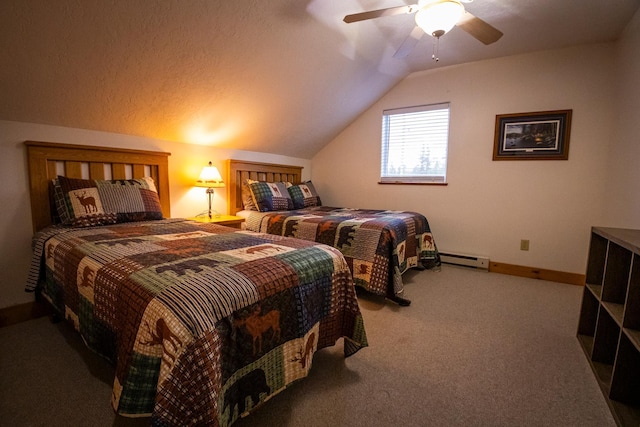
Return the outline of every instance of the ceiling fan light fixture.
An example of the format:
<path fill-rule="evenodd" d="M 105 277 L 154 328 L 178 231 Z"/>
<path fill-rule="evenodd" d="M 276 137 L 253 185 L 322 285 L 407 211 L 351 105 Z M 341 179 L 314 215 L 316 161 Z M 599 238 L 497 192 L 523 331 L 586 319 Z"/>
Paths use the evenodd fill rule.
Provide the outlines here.
<path fill-rule="evenodd" d="M 426 2 L 415 15 L 415 22 L 424 32 L 437 38 L 445 34 L 453 28 L 463 15 L 465 10 L 463 5 L 458 0 L 437 0 Z"/>

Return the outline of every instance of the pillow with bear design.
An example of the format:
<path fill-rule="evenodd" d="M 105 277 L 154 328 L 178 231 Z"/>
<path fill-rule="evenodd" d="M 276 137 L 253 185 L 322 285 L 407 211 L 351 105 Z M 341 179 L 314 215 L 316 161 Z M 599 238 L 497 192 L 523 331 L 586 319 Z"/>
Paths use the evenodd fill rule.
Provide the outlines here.
<path fill-rule="evenodd" d="M 258 211 L 263 212 L 282 210 L 289 210 L 293 209 L 293 202 L 287 190 L 287 183 L 281 182 L 270 183 L 261 181 L 254 181 L 249 184 L 249 189 L 250 189 L 253 201 Z"/>
<path fill-rule="evenodd" d="M 294 205 L 294 209 L 300 209 L 308 207 L 322 206 L 320 198 L 316 190 L 311 181 L 306 181 L 302 183 L 288 187 L 288 191 L 291 196 Z"/>

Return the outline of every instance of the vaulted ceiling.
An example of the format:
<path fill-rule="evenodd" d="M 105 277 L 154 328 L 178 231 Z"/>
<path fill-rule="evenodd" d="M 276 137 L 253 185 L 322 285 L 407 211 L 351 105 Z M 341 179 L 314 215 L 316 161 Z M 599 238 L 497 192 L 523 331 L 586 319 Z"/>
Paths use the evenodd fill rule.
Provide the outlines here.
<path fill-rule="evenodd" d="M 349 24 L 342 22 L 344 15 L 411 3 L 397 0 L 1 0 L 0 5 L 0 119 L 112 132 L 153 138 L 310 158 L 354 119 L 411 72 L 520 53 L 616 40 L 640 5 L 640 0 L 477 0 L 465 5 L 468 11 L 505 33 L 497 43 L 485 46 L 458 27 L 441 37 L 439 44 L 439 62 L 432 61 L 433 39 L 425 34 L 408 56 L 400 60 L 392 56 L 415 25 L 412 15 L 397 15 Z"/>

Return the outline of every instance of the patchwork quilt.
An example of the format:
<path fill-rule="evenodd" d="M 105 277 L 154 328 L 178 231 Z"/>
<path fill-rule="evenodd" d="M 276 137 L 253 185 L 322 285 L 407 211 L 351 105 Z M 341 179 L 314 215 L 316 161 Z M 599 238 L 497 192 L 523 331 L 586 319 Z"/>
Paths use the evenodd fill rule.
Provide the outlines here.
<path fill-rule="evenodd" d="M 150 415 L 155 426 L 196 425 L 227 426 L 308 373 L 314 352 L 344 338 L 344 355 L 349 356 L 368 344 L 349 268 L 340 252 L 328 246 L 279 236 L 241 231 L 217 225 L 181 220 L 160 220 L 82 228 L 48 228 L 34 237 L 34 253 L 28 289 L 37 289 L 80 333 L 88 346 L 114 363 L 116 368 L 111 404 L 118 413 L 131 416 Z"/>
<path fill-rule="evenodd" d="M 405 211 L 373 210 L 354 209 L 320 206 L 290 211 L 260 212 L 246 211 L 246 229 L 266 233 L 303 239 L 329 245 L 339 250 L 344 256 L 352 272 L 355 284 L 373 293 L 389 297 L 393 299 L 406 301 L 403 297 L 404 289 L 402 274 L 411 267 L 440 267 L 440 259 L 437 248 L 426 217 L 418 213 Z"/>

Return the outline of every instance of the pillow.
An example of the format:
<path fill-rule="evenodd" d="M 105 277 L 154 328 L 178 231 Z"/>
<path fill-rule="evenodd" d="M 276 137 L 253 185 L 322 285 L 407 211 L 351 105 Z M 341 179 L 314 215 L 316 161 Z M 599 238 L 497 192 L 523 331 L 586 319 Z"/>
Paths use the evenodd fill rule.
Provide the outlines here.
<path fill-rule="evenodd" d="M 49 180 L 48 184 L 48 188 L 49 204 L 52 224 L 56 225 L 61 224 L 61 220 L 56 206 L 55 197 L 55 185 L 57 185 L 57 179 L 52 179 L 54 180 Z"/>
<path fill-rule="evenodd" d="M 248 184 L 256 208 L 261 212 L 284 210 L 289 210 L 293 209 L 293 202 L 287 190 L 286 182 L 269 183 L 260 181 L 255 181 Z"/>
<path fill-rule="evenodd" d="M 81 227 L 147 220 L 157 220 L 163 218 L 159 199 L 153 179 L 147 177 L 138 179 L 122 180 L 93 180 L 77 179 L 58 176 L 54 183 L 54 199 L 57 212 L 63 224 Z"/>
<path fill-rule="evenodd" d="M 295 210 L 307 207 L 321 206 L 322 204 L 319 196 L 311 181 L 307 181 L 300 184 L 291 186 L 287 189 L 292 199 Z"/>
<path fill-rule="evenodd" d="M 241 185 L 241 193 L 244 210 L 250 210 L 257 211 L 258 209 L 254 203 L 249 185 L 250 184 L 257 181 L 249 179 L 245 179 Z"/>

